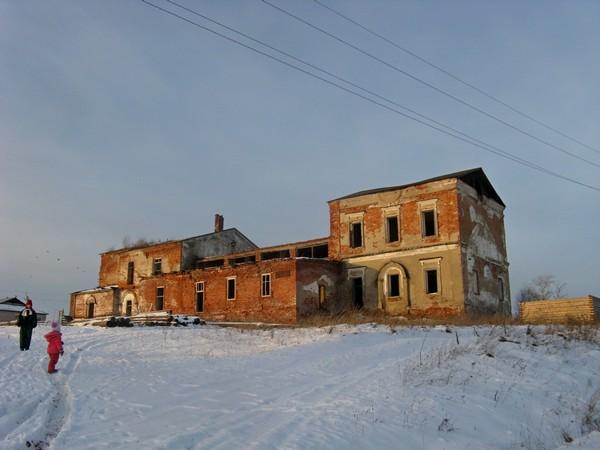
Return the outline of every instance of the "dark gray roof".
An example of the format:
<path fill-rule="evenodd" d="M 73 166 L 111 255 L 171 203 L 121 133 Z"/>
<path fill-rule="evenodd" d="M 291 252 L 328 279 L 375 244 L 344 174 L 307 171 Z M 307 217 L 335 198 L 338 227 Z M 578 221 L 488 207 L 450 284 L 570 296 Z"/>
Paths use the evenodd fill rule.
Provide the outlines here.
<path fill-rule="evenodd" d="M 494 200 L 504 207 L 505 205 L 493 187 L 491 183 L 481 168 L 475 168 L 444 175 L 424 180 L 403 185 L 365 190 L 357 192 L 331 200 L 329 202 L 345 199 L 384 192 L 403 189 L 414 186 L 442 180 L 456 178 L 476 189 L 479 194 L 484 195 Z"/>
<path fill-rule="evenodd" d="M 4 304 L 13 305 L 24 307 L 25 303 L 20 300 L 16 297 L 6 297 L 1 299 L 0 300 L 0 304 Z"/>

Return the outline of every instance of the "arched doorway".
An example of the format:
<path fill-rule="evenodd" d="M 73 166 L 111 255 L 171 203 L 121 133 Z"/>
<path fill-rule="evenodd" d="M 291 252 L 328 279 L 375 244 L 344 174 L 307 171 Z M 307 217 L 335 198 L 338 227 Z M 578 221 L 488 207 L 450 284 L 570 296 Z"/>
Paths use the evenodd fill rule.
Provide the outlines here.
<path fill-rule="evenodd" d="M 93 318 L 94 316 L 95 310 L 95 306 L 96 302 L 95 297 L 91 296 L 87 298 L 86 303 L 86 317 L 89 318 Z"/>
<path fill-rule="evenodd" d="M 137 305 L 136 298 L 134 293 L 129 291 L 124 293 L 122 297 L 121 306 L 121 314 L 126 316 L 130 316 L 137 313 Z"/>
<path fill-rule="evenodd" d="M 386 313 L 393 314 L 407 314 L 410 307 L 410 302 L 407 273 L 405 269 L 401 264 L 394 262 L 390 262 L 381 268 L 378 275 L 378 289 L 379 305 Z"/>

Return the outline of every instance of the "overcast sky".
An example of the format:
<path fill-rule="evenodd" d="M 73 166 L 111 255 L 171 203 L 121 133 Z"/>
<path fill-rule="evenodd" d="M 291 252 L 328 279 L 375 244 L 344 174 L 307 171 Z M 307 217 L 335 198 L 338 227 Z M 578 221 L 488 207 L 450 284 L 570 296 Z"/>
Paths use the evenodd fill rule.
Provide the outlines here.
<path fill-rule="evenodd" d="M 552 274 L 566 284 L 567 295 L 600 294 L 600 193 L 532 170 L 437 132 L 133 0 L 22 1 L 0 0 L 0 296 L 30 294 L 38 308 L 49 311 L 68 307 L 69 292 L 98 286 L 99 253 L 121 245 L 123 238 L 180 239 L 212 231 L 214 213 L 224 214 L 226 228 L 235 227 L 263 247 L 329 235 L 328 200 L 363 189 L 398 185 L 469 168 L 482 167 L 506 205 L 505 220 L 513 299 L 523 284 L 540 274 Z M 357 21 L 524 112 L 596 149 L 585 148 L 520 116 L 349 23 L 311 1 L 270 0 L 388 62 L 560 148 L 600 166 L 600 1 L 355 1 L 321 0 Z M 591 185 L 600 186 L 600 168 L 565 154 L 513 130 L 297 22 L 260 1 L 180 1 L 189 7 L 419 112 L 548 169 Z M 207 26 L 206 22 L 161 0 L 150 0 Z"/>

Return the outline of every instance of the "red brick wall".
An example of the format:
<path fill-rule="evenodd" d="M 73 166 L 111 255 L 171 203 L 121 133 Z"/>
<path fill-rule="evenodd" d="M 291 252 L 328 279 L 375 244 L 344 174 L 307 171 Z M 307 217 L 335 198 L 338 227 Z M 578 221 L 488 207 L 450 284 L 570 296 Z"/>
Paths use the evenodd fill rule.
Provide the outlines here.
<path fill-rule="evenodd" d="M 127 278 L 128 262 L 134 262 L 134 284 L 138 284 L 142 277 L 147 277 L 152 275 L 152 267 L 154 258 L 162 258 L 162 271 L 165 273 L 179 271 L 181 264 L 181 241 L 174 241 L 142 248 L 107 253 L 101 254 L 101 260 L 99 278 L 99 286 L 117 285 L 122 288 L 128 287 Z"/>
<path fill-rule="evenodd" d="M 460 234 L 458 196 L 454 182 L 450 180 L 443 183 L 431 183 L 400 190 L 368 195 L 354 198 L 333 201 L 329 203 L 330 211 L 330 234 L 329 251 L 330 259 L 335 260 L 357 256 L 458 241 Z M 437 236 L 422 238 L 421 217 L 419 209 L 419 202 L 436 199 L 437 223 Z M 400 240 L 395 243 L 386 243 L 384 210 L 391 209 L 399 210 Z M 349 222 L 348 215 L 362 215 L 363 227 L 363 246 L 359 248 L 350 248 L 349 243 Z"/>
<path fill-rule="evenodd" d="M 296 261 L 291 259 L 265 261 L 233 267 L 226 267 L 218 269 L 196 270 L 191 272 L 178 274 L 168 274 L 143 280 L 139 289 L 139 299 L 141 312 L 154 310 L 157 287 L 164 286 L 164 310 L 170 310 L 175 314 L 183 314 L 198 315 L 208 320 L 245 321 L 258 321 L 280 323 L 294 323 L 296 319 Z M 201 281 L 205 282 L 204 311 L 200 313 L 196 312 L 195 283 Z M 262 273 L 271 273 L 271 297 L 261 297 L 261 278 Z M 236 276 L 236 300 L 227 300 L 227 277 Z"/>

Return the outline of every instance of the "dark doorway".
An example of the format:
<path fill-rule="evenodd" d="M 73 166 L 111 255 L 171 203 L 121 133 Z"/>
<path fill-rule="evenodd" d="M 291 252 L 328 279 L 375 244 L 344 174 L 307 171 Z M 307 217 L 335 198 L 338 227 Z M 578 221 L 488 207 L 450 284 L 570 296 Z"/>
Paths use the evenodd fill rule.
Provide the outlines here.
<path fill-rule="evenodd" d="M 364 306 L 363 299 L 363 281 L 361 276 L 356 278 L 352 278 L 352 293 L 353 305 L 355 309 L 360 309 Z"/>
<path fill-rule="evenodd" d="M 129 299 L 126 303 L 126 316 L 131 316 L 132 312 L 132 301 L 130 300 Z"/>
<path fill-rule="evenodd" d="M 93 318 L 94 316 L 94 303 L 89 303 L 88 306 L 88 318 Z"/>

